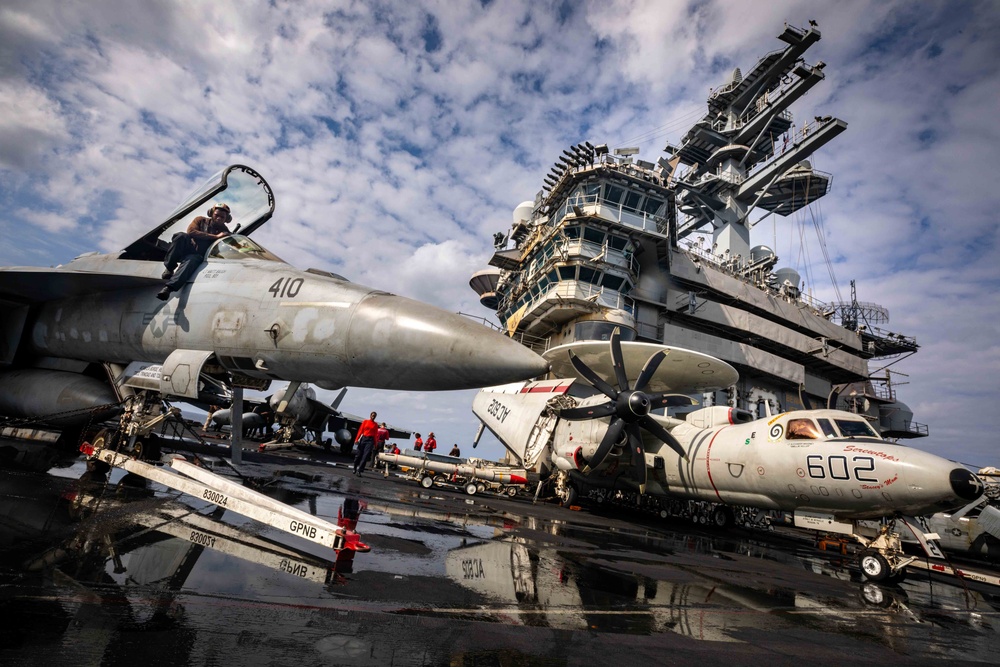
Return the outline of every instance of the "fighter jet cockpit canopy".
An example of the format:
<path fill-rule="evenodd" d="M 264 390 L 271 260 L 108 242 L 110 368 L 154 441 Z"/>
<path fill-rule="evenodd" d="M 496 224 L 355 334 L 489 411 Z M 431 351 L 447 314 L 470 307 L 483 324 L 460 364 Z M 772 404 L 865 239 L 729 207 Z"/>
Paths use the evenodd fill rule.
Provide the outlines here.
<path fill-rule="evenodd" d="M 234 234 L 216 241 L 208 252 L 207 259 L 246 260 L 283 261 L 278 257 L 242 234 Z"/>
<path fill-rule="evenodd" d="M 124 249 L 120 255 L 121 259 L 160 261 L 164 259 L 171 238 L 176 232 L 185 230 L 191 220 L 200 215 L 207 215 L 207 211 L 216 205 L 227 204 L 233 218 L 227 225 L 230 231 L 246 238 L 272 217 L 274 210 L 274 197 L 271 188 L 261 175 L 249 167 L 237 164 L 221 170 L 191 192 L 177 208 L 161 223 Z"/>

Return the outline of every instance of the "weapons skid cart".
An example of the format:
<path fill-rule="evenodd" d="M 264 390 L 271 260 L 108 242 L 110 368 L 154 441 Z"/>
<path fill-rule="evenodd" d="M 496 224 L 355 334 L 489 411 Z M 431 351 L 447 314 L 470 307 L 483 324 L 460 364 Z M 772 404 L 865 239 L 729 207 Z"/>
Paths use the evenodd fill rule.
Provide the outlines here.
<path fill-rule="evenodd" d="M 355 531 L 343 528 L 321 518 L 297 509 L 194 465 L 178 455 L 172 455 L 165 466 L 139 460 L 104 447 L 85 442 L 80 449 L 85 455 L 185 494 L 191 495 L 288 533 L 332 549 L 339 555 L 344 550 L 355 552 L 366 552 L 370 550 Z"/>
<path fill-rule="evenodd" d="M 379 453 L 378 460 L 388 465 L 393 464 L 405 469 L 407 478 L 419 482 L 421 486 L 428 489 L 435 486 L 462 489 L 470 495 L 489 491 L 497 494 L 512 497 L 527 484 L 527 471 L 523 468 L 513 467 L 476 458 L 460 459 L 410 450 L 405 450 L 400 454 Z"/>

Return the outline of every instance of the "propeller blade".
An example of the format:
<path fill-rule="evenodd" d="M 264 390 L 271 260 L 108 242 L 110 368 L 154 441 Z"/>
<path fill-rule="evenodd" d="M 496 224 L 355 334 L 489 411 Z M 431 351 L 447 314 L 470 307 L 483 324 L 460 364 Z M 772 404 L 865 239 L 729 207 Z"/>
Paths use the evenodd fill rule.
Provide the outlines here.
<path fill-rule="evenodd" d="M 633 423 L 628 425 L 629 443 L 631 454 L 631 473 L 633 480 L 638 483 L 640 490 L 640 494 L 644 493 L 647 479 L 647 471 L 641 434 L 638 424 Z"/>
<path fill-rule="evenodd" d="M 615 404 L 611 402 L 607 402 L 591 406 L 568 408 L 562 410 L 559 414 L 560 418 L 568 420 L 580 420 L 601 418 L 609 416 L 614 414 L 616 410 Z"/>
<path fill-rule="evenodd" d="M 624 368 L 623 356 L 620 339 L 620 327 L 615 327 L 610 338 L 610 343 L 613 366 L 617 381 L 619 391 L 629 391 L 627 375 Z"/>
<path fill-rule="evenodd" d="M 597 389 L 614 401 L 617 397 L 618 392 L 601 378 L 570 350 L 568 352 L 570 360 L 575 369 Z"/>
<path fill-rule="evenodd" d="M 626 423 L 620 418 L 615 418 L 610 424 L 602 440 L 590 461 L 586 464 L 582 470 L 583 474 L 587 474 L 593 469 L 599 467 L 619 438 Z"/>
<path fill-rule="evenodd" d="M 639 391 L 643 391 L 665 357 L 667 355 L 661 350 L 650 356 L 641 371 L 636 383 L 635 390 Z"/>
<path fill-rule="evenodd" d="M 638 423 L 650 433 L 655 436 L 668 445 L 679 455 L 686 460 L 688 460 L 687 454 L 677 439 L 673 436 L 662 426 L 651 417 L 647 415 L 639 419 Z"/>
<path fill-rule="evenodd" d="M 698 401 L 686 395 L 680 394 L 665 393 L 647 395 L 651 404 L 651 410 L 654 409 L 668 407 L 688 407 L 698 405 Z"/>

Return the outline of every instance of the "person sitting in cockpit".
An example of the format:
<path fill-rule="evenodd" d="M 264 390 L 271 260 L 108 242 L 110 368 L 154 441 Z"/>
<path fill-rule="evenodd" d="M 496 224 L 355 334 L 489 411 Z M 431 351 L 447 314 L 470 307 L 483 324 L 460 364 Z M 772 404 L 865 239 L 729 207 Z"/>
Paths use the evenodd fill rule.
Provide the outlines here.
<path fill-rule="evenodd" d="M 822 436 L 812 421 L 808 419 L 793 419 L 788 422 L 787 433 L 787 439 L 820 439 Z"/>
<path fill-rule="evenodd" d="M 168 281 L 156 296 L 161 300 L 167 300 L 171 292 L 179 290 L 187 281 L 200 263 L 208 247 L 217 240 L 230 234 L 230 230 L 226 227 L 226 223 L 231 222 L 232 218 L 229 206 L 225 204 L 218 204 L 208 210 L 208 217 L 200 216 L 194 218 L 187 228 L 186 232 L 179 232 L 173 235 L 164 263 L 166 268 L 161 277 Z"/>

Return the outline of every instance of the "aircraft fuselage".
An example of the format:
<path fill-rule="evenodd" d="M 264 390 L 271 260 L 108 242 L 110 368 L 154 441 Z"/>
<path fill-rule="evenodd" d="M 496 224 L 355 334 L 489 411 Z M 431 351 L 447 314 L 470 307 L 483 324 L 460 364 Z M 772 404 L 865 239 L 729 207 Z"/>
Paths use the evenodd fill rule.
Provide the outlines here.
<path fill-rule="evenodd" d="M 468 319 L 412 300 L 361 286 L 330 275 L 300 271 L 280 261 L 210 258 L 199 267 L 193 281 L 165 302 L 157 301 L 155 286 L 86 295 L 43 304 L 31 328 L 31 345 L 39 355 L 97 362 L 161 362 L 177 349 L 212 351 L 229 369 L 264 378 L 395 389 L 426 390 L 470 388 L 545 371 L 546 364 L 530 351 Z M 81 270 L 113 270 L 128 275 L 158 276 L 163 265 L 98 256 L 81 258 L 63 268 Z"/>

